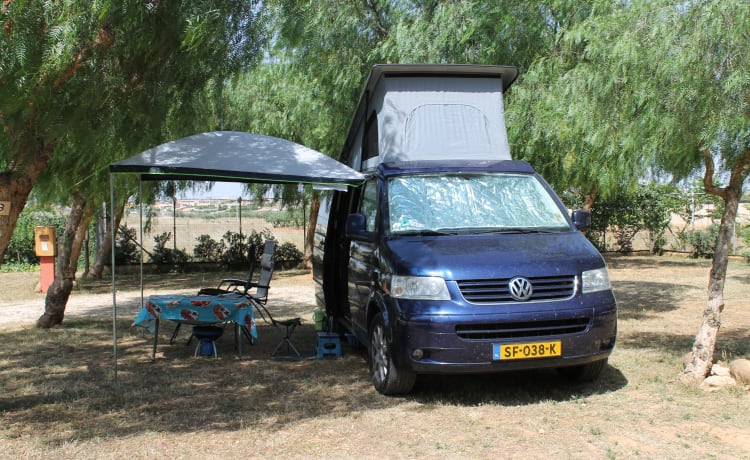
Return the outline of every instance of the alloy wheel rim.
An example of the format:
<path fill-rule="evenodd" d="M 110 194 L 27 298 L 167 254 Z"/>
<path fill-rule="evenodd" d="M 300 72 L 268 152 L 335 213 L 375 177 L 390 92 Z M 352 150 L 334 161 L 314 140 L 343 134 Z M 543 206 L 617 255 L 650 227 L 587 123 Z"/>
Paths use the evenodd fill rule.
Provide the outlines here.
<path fill-rule="evenodd" d="M 372 359 L 374 376 L 378 382 L 384 382 L 387 377 L 388 368 L 387 347 L 383 329 L 380 324 L 376 324 L 373 331 L 371 350 L 371 355 Z"/>

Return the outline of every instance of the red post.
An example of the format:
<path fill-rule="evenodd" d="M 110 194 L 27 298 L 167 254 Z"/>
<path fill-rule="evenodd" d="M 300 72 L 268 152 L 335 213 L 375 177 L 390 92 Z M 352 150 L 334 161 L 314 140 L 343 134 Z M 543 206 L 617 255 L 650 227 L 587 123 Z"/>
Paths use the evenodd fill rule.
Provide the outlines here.
<path fill-rule="evenodd" d="M 54 279 L 55 275 L 55 267 L 54 256 L 40 256 L 40 285 L 41 293 L 46 293 L 48 288 L 52 283 Z"/>
<path fill-rule="evenodd" d="M 56 255 L 56 228 L 52 226 L 37 226 L 34 231 L 35 235 L 35 249 L 36 255 L 40 257 L 40 270 L 41 274 L 40 285 L 40 292 L 45 293 L 54 280 L 55 274 L 55 264 L 54 259 Z"/>

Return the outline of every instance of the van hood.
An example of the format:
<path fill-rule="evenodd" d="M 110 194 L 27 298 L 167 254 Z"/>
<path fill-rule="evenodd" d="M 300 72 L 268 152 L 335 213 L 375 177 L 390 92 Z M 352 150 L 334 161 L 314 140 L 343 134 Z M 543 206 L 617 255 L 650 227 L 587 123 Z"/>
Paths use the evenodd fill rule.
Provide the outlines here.
<path fill-rule="evenodd" d="M 382 256 L 387 264 L 391 265 L 393 274 L 417 276 L 440 276 L 448 280 L 487 279 L 508 278 L 516 276 L 534 277 L 543 276 L 578 275 L 581 271 L 605 267 L 604 259 L 581 232 L 562 232 L 558 233 L 466 235 L 448 236 L 419 236 L 393 237 L 386 240 Z"/>

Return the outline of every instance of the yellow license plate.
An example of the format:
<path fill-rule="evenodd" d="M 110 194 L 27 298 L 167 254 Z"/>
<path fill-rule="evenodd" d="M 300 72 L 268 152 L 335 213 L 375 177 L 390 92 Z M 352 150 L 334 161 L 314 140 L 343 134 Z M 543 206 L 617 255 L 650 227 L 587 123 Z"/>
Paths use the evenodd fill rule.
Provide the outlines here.
<path fill-rule="evenodd" d="M 535 342 L 511 344 L 493 344 L 493 360 L 528 359 L 562 356 L 561 341 L 557 341 L 539 342 Z"/>

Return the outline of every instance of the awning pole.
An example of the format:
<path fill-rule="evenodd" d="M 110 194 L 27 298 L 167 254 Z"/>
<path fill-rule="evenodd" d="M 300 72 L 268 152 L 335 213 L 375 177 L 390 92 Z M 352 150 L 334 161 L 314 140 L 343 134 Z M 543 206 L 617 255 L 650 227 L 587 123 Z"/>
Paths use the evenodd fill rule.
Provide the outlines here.
<path fill-rule="evenodd" d="M 139 224 L 140 230 L 139 234 L 140 254 L 140 282 L 141 306 L 145 305 L 144 304 L 144 282 L 143 259 L 144 254 L 143 237 L 143 197 L 142 180 L 142 176 L 139 176 L 139 204 L 140 208 L 139 213 Z"/>
<path fill-rule="evenodd" d="M 114 221 L 114 175 L 110 173 L 110 215 L 111 217 L 110 228 L 112 232 L 111 245 L 111 259 L 112 291 L 113 315 L 113 335 L 114 357 L 114 379 L 115 387 L 118 387 L 118 364 L 117 341 L 117 315 L 116 292 L 115 259 L 115 238 L 116 234 L 113 227 Z M 105 226 L 106 224 L 106 214 L 105 217 Z"/>

